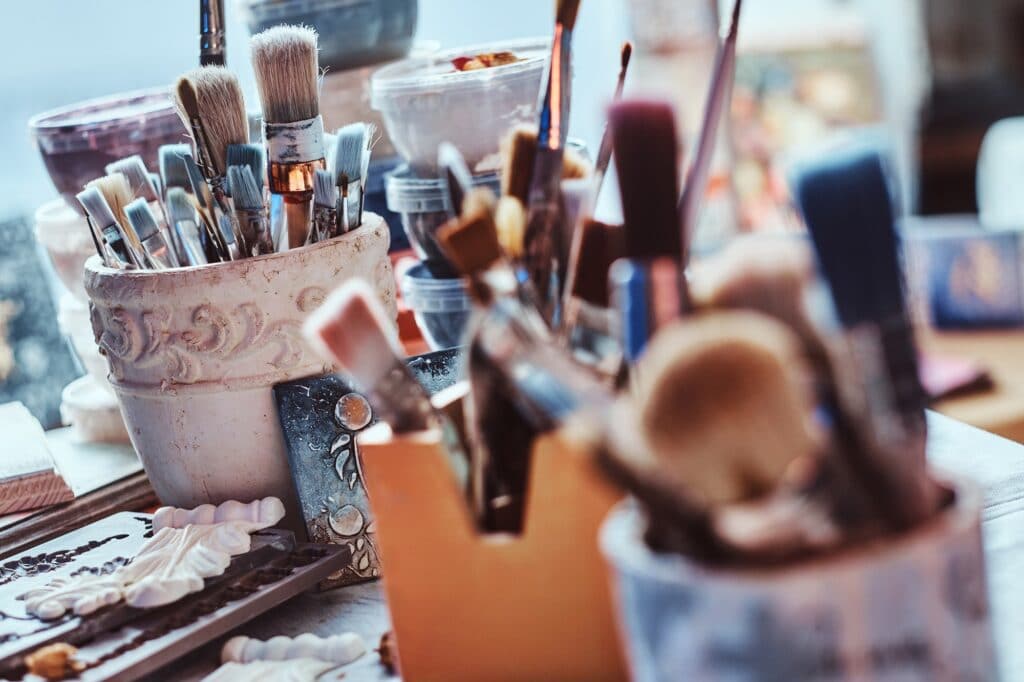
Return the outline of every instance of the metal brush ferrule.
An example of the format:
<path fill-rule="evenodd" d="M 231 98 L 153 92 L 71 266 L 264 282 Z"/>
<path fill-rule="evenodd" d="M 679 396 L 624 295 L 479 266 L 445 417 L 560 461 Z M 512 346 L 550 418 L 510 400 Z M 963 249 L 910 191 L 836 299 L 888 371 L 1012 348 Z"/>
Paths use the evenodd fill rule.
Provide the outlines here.
<path fill-rule="evenodd" d="M 141 242 L 146 252 L 147 258 L 154 269 L 167 269 L 179 267 L 179 263 L 168 241 L 164 236 L 160 230 Z"/>
<path fill-rule="evenodd" d="M 269 162 L 268 167 L 268 184 L 270 192 L 274 194 L 291 195 L 302 195 L 307 199 L 312 199 L 313 186 L 315 171 L 326 169 L 326 161 L 323 157 L 312 161 L 292 163 Z"/>
<path fill-rule="evenodd" d="M 278 123 L 264 122 L 264 134 L 267 151 L 269 181 L 270 191 L 276 194 L 312 193 L 315 171 L 326 169 L 323 123 L 322 117 L 318 116 L 311 119 L 288 123 Z"/>
<path fill-rule="evenodd" d="M 341 203 L 343 208 L 343 212 L 340 217 L 341 221 L 342 232 L 347 232 L 359 227 L 362 223 L 363 195 L 362 183 L 359 181 L 353 181 L 342 186 L 342 190 Z"/>
<path fill-rule="evenodd" d="M 366 396 L 376 413 L 379 419 L 388 423 L 396 434 L 411 433 L 431 429 L 439 424 L 427 391 L 414 377 L 404 362 L 398 361 L 373 387 L 366 391 Z"/>
<path fill-rule="evenodd" d="M 200 66 L 212 65 L 221 66 L 225 65 L 225 41 L 223 0 L 200 0 Z"/>
<path fill-rule="evenodd" d="M 540 115 L 538 131 L 538 146 L 542 148 L 557 149 L 564 147 L 568 134 L 571 84 L 571 52 L 572 30 L 568 30 L 561 24 L 556 24 L 550 58 L 546 66 L 546 88 L 542 93 L 538 108 Z"/>
<path fill-rule="evenodd" d="M 322 241 L 329 239 L 336 234 L 338 222 L 338 213 L 336 208 L 314 204 L 312 227 L 306 244 Z"/>

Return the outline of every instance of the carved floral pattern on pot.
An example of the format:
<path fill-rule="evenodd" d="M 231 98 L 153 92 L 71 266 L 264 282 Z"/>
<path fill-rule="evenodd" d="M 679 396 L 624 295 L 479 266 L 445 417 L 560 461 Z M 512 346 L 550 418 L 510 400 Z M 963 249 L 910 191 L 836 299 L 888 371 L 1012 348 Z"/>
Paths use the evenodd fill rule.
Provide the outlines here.
<path fill-rule="evenodd" d="M 158 306 L 150 309 L 132 310 L 122 306 L 107 308 L 94 304 L 90 307 L 97 343 L 110 360 L 112 375 L 123 380 L 125 365 L 141 368 L 163 365 L 165 382 L 189 384 L 209 378 L 207 360 L 238 362 L 247 361 L 258 355 L 275 370 L 287 370 L 314 361 L 301 338 L 301 319 L 273 320 L 254 302 L 245 302 L 229 310 L 208 303 L 197 306 L 187 314 L 190 325 L 182 329 L 174 329 L 171 306 Z M 301 313 L 314 309 L 327 293 L 322 287 L 309 287 L 298 293 L 295 309 Z"/>

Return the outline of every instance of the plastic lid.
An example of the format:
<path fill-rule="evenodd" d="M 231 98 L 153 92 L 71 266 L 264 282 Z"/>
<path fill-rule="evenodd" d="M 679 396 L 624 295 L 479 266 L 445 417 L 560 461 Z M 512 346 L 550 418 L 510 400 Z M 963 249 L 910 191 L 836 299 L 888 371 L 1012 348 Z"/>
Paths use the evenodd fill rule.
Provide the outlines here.
<path fill-rule="evenodd" d="M 427 57 L 409 58 L 382 68 L 374 73 L 371 79 L 371 106 L 378 110 L 390 97 L 440 89 L 453 90 L 485 87 L 494 81 L 513 80 L 524 77 L 535 77 L 538 70 L 542 70 L 550 49 L 550 38 L 531 38 L 459 48 Z M 450 64 L 453 58 L 500 51 L 510 51 L 522 59 L 518 62 L 489 68 L 467 71 L 458 71 Z"/>
<path fill-rule="evenodd" d="M 242 10 L 259 13 L 261 22 L 276 19 L 287 19 L 296 14 L 303 14 L 334 10 L 345 7 L 373 6 L 378 0 L 243 0 L 238 3 Z"/>
<path fill-rule="evenodd" d="M 444 178 L 422 178 L 417 176 L 406 163 L 385 176 L 386 198 L 388 210 L 404 213 L 431 213 L 447 210 L 447 188 Z M 496 193 L 500 191 L 500 175 L 496 172 L 473 175 L 474 186 L 491 188 Z"/>
<path fill-rule="evenodd" d="M 179 132 L 184 133 L 184 127 L 178 116 L 168 88 L 159 88 L 131 92 L 82 102 L 38 114 L 29 120 L 29 128 L 46 153 L 78 151 L 97 148 L 96 139 L 100 137 L 123 136 L 134 142 L 145 139 L 161 137 Z"/>

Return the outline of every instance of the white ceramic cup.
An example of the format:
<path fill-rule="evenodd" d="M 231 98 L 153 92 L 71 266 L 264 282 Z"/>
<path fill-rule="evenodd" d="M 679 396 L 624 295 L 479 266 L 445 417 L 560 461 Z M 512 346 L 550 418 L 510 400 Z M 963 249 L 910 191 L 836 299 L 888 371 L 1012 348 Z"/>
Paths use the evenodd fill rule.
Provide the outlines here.
<path fill-rule="evenodd" d="M 975 486 L 959 481 L 956 502 L 930 522 L 904 535 L 827 556 L 779 567 L 744 570 L 707 568 L 676 555 L 654 554 L 642 540 L 646 524 L 635 506 L 622 505 L 610 514 L 601 531 L 601 547 L 612 571 L 622 633 L 633 679 L 642 682 L 669 680 L 729 680 L 740 682 L 811 679 L 826 682 L 934 680 L 994 680 L 997 675 L 989 613 L 980 523 L 981 493 Z"/>
<path fill-rule="evenodd" d="M 387 224 L 377 215 L 366 213 L 362 228 L 331 240 L 295 250 L 222 264 L 162 271 L 121 271 L 104 267 L 96 256 L 86 263 L 85 287 L 90 297 L 92 322 L 97 342 L 110 364 L 110 381 L 118 397 L 131 440 L 162 503 L 182 507 L 276 496 L 284 501 L 291 517 L 299 512 L 272 390 L 275 384 L 332 370 L 305 341 L 300 330 L 306 316 L 318 307 L 328 293 L 348 278 L 364 278 L 374 287 L 389 312 L 396 316 L 395 283 L 388 254 L 389 236 Z"/>

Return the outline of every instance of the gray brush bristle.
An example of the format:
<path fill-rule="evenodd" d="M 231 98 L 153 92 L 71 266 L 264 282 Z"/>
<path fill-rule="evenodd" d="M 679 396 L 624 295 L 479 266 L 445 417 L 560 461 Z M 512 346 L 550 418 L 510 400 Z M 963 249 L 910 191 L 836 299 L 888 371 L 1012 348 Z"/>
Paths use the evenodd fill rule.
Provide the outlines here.
<path fill-rule="evenodd" d="M 246 165 L 233 165 L 228 167 L 228 179 L 235 207 L 240 210 L 259 210 L 263 208 L 262 190 L 256 180 L 251 168 Z"/>
<path fill-rule="evenodd" d="M 125 213 L 128 221 L 138 236 L 140 240 L 145 240 L 157 233 L 159 229 L 158 223 L 147 201 L 143 198 L 139 198 L 134 200 L 125 207 Z"/>
<path fill-rule="evenodd" d="M 339 183 L 345 177 L 349 183 L 362 179 L 363 155 L 367 144 L 366 140 L 367 126 L 362 123 L 353 123 L 339 129 L 336 133 L 337 137 L 333 162 L 333 175 Z"/>
<path fill-rule="evenodd" d="M 270 123 L 288 123 L 310 119 L 319 115 L 317 35 L 313 29 L 301 26 L 283 25 L 273 27 L 252 37 L 251 42 L 252 61 L 265 120 Z"/>
<path fill-rule="evenodd" d="M 101 230 L 112 224 L 117 224 L 112 210 L 101 192 L 96 187 L 89 187 L 77 194 L 77 198 L 80 203 L 95 225 L 97 229 Z"/>
<path fill-rule="evenodd" d="M 237 144 L 229 145 L 227 149 L 227 166 L 246 166 L 250 168 L 257 184 L 258 190 L 262 193 L 263 179 L 266 173 L 265 156 L 265 150 L 261 145 L 251 143 L 247 144 Z"/>
<path fill-rule="evenodd" d="M 167 193 L 167 202 L 168 220 L 173 224 L 183 221 L 189 221 L 198 222 L 194 205 L 187 191 L 180 187 L 170 187 Z"/>
<path fill-rule="evenodd" d="M 168 194 L 171 188 L 180 188 L 189 189 L 191 186 L 186 165 L 183 156 L 191 156 L 191 147 L 187 144 L 170 144 L 159 147 L 159 157 L 160 173 L 165 190 Z"/>
<path fill-rule="evenodd" d="M 336 206 L 338 199 L 338 189 L 335 183 L 335 179 L 332 173 L 326 170 L 319 169 L 315 171 L 314 184 L 314 201 L 316 205 L 332 208 Z"/>

